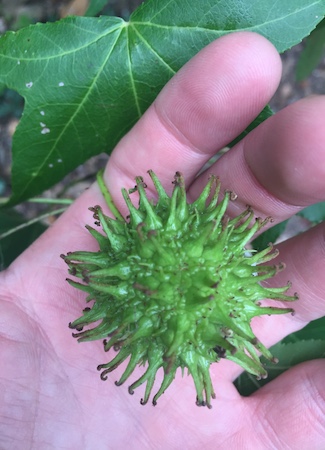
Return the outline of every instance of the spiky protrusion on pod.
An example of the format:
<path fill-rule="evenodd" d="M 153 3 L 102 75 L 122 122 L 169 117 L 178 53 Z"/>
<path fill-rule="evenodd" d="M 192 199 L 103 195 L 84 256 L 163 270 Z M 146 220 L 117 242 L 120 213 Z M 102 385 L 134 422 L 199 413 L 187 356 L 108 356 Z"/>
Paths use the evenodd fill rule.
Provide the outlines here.
<path fill-rule="evenodd" d="M 278 288 L 265 287 L 262 282 L 274 276 L 283 266 L 267 265 L 279 253 L 270 246 L 261 252 L 246 249 L 246 245 L 268 220 L 254 219 L 254 213 L 250 207 L 233 219 L 226 217 L 226 209 L 234 194 L 226 191 L 219 203 L 220 181 L 212 175 L 196 202 L 187 203 L 184 179 L 178 171 L 175 176 L 172 195 L 168 196 L 155 174 L 148 171 L 159 197 L 156 202 L 149 200 L 145 192 L 146 185 L 141 177 L 136 177 L 136 189 L 122 191 L 130 215 L 125 221 L 110 198 L 108 202 L 116 218 L 106 217 L 99 206 L 92 208 L 96 225 L 102 226 L 103 234 L 90 226 L 86 227 L 99 244 L 99 252 L 78 251 L 62 256 L 69 267 L 69 273 L 83 282 L 68 280 L 71 285 L 88 293 L 86 301 L 93 305 L 85 308 L 81 317 L 69 325 L 78 332 L 72 334 L 80 341 L 104 339 L 104 351 L 117 350 L 109 362 L 98 366 L 103 380 L 118 366 L 129 358 L 126 368 L 116 385 L 120 386 L 130 377 L 137 366 L 146 365 L 143 375 L 128 387 L 131 394 L 139 385 L 146 383 L 145 393 L 141 403 L 146 405 L 151 393 L 157 371 L 162 367 L 164 374 L 163 380 L 153 399 L 153 405 L 172 382 L 178 368 L 187 369 L 194 381 L 198 405 L 211 407 L 211 399 L 215 397 L 209 371 L 211 364 L 225 357 L 259 378 L 265 378 L 267 374 L 258 357 L 258 352 L 268 359 L 275 361 L 268 349 L 256 339 L 250 325 L 251 319 L 256 316 L 293 312 L 291 308 L 261 306 L 260 301 L 266 298 L 291 302 L 298 297 L 285 295 L 291 284 Z M 139 197 L 138 209 L 131 203 L 130 192 L 137 190 Z M 107 200 L 109 194 L 106 190 L 104 194 Z"/>

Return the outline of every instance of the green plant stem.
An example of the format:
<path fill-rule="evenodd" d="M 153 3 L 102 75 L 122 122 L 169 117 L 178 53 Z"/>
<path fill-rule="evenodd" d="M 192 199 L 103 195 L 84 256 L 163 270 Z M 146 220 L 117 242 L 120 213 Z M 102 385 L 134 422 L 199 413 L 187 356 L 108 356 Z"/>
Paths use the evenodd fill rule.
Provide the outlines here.
<path fill-rule="evenodd" d="M 31 203 L 51 204 L 58 204 L 69 205 L 73 203 L 73 200 L 71 199 L 57 199 L 45 198 L 42 197 L 38 198 L 33 198 L 25 201 Z M 0 198 L 0 204 L 4 204 L 10 199 L 6 197 L 7 198 Z"/>
<path fill-rule="evenodd" d="M 51 216 L 59 214 L 65 211 L 68 208 L 64 207 L 66 208 L 60 208 L 50 212 L 41 215 L 28 221 L 9 230 L 1 234 L 0 235 L 0 240 L 1 240 L 20 230 L 25 228 Z"/>
<path fill-rule="evenodd" d="M 99 185 L 102 194 L 110 210 L 114 215 L 116 219 L 123 221 L 125 221 L 124 217 L 121 214 L 114 202 L 107 187 L 103 178 L 103 174 L 104 172 L 105 171 L 101 170 L 97 173 L 97 181 Z"/>
<path fill-rule="evenodd" d="M 56 199 L 38 198 L 34 198 L 34 199 L 27 200 L 32 203 L 37 203 L 52 204 L 72 205 L 73 201 L 72 199 Z"/>

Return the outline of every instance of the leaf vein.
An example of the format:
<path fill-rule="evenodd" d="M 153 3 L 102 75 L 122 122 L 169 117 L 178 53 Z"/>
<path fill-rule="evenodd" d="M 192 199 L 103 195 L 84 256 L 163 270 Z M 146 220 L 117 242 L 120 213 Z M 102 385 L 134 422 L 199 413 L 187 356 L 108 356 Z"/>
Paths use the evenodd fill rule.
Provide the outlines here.
<path fill-rule="evenodd" d="M 157 52 L 150 44 L 141 34 L 134 26 L 134 31 L 143 42 L 146 46 L 156 57 L 158 59 L 165 65 L 172 74 L 173 76 L 176 72 Z"/>
<path fill-rule="evenodd" d="M 206 27 L 193 26 L 169 25 L 165 25 L 157 23 L 149 22 L 137 21 L 131 23 L 134 25 L 144 25 L 149 27 L 166 29 L 169 30 L 180 30 L 184 29 L 200 31 L 207 31 L 213 34 L 223 34 L 231 31 L 226 29 L 222 30 L 217 30 Z M 252 29 L 256 30 L 271 24 L 286 20 L 288 17 L 295 16 L 300 13 L 304 12 L 310 8 L 319 4 L 319 2 L 317 1 L 305 7 L 303 7 L 276 18 L 264 21 L 260 24 L 256 24 L 247 27 L 237 28 L 233 31 L 246 31 Z"/>
<path fill-rule="evenodd" d="M 132 70 L 131 57 L 131 52 L 130 45 L 129 32 L 130 28 L 128 25 L 126 34 L 127 44 L 127 55 L 128 61 L 129 71 L 131 86 L 138 115 L 139 119 L 142 115 L 141 111 L 137 94 L 136 89 L 134 78 Z"/>
<path fill-rule="evenodd" d="M 35 61 L 38 62 L 44 60 L 49 60 L 58 58 L 72 54 L 74 54 L 92 45 L 96 42 L 105 37 L 106 37 L 121 28 L 118 37 L 119 37 L 122 29 L 121 24 L 112 29 L 110 29 L 104 33 L 98 36 L 92 41 L 88 41 L 83 45 L 79 47 L 75 47 L 70 50 L 62 51 L 62 53 L 58 53 L 50 56 L 45 56 L 43 57 L 38 55 L 32 58 L 12 56 L 0 53 L 0 57 L 5 59 L 17 61 L 18 58 L 21 61 L 31 62 Z M 48 40 L 52 41 L 47 37 Z"/>
<path fill-rule="evenodd" d="M 24 189 L 22 189 L 21 195 L 23 195 L 38 174 L 44 168 L 46 164 L 50 159 L 54 152 L 56 151 L 57 145 L 61 138 L 64 134 L 69 126 L 71 125 L 75 127 L 74 121 L 79 112 L 84 106 L 84 104 L 87 100 L 92 90 L 96 85 L 96 83 L 101 73 L 103 72 L 104 68 L 114 49 L 122 31 L 122 27 L 120 32 L 107 55 L 101 67 L 98 71 L 91 84 L 86 94 L 81 102 L 77 104 L 77 107 L 75 111 L 62 129 L 60 133 L 54 141 L 52 148 L 48 152 L 46 158 L 44 158 L 43 163 L 39 165 L 38 172 L 34 171 L 34 176 L 30 180 L 30 181 L 26 183 Z"/>

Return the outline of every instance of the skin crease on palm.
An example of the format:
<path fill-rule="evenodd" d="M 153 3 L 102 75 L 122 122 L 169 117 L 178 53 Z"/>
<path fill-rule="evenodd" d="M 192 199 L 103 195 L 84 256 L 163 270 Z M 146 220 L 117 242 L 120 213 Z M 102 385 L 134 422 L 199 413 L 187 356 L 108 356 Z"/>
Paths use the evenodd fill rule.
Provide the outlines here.
<path fill-rule="evenodd" d="M 248 398 L 242 398 L 231 383 L 241 369 L 226 359 L 210 368 L 216 396 L 211 410 L 195 407 L 195 391 L 191 377 L 178 375 L 156 406 L 141 406 L 142 387 L 130 396 L 125 385 L 117 388 L 114 384 L 124 368 L 117 369 L 106 382 L 100 381 L 96 366 L 109 360 L 99 341 L 79 344 L 71 336 L 67 323 L 79 317 L 84 306 L 84 296 L 66 283 L 67 267 L 59 255 L 74 250 L 96 250 L 96 244 L 83 225 L 93 223 L 88 207 L 104 203 L 96 182 L 74 203 L 64 215 L 5 271 L 0 274 L 0 449 L 91 449 L 216 449 L 286 449 L 313 450 L 325 448 L 325 360 L 314 360 L 294 367 Z M 219 39 L 205 48 L 175 75 L 141 119 L 116 147 L 107 165 L 105 179 L 116 203 L 122 208 L 121 186 L 133 187 L 135 175 L 145 175 L 148 169 L 153 169 L 167 189 L 172 190 L 171 181 L 176 170 L 183 171 L 191 199 L 195 198 L 207 180 L 207 173 L 195 178 L 196 174 L 209 158 L 239 134 L 255 117 L 274 94 L 281 76 L 281 62 L 276 50 L 265 38 L 252 33 L 236 33 Z M 260 217 L 272 215 L 275 224 L 289 217 L 305 206 L 325 199 L 325 100 L 321 96 L 298 101 L 266 121 L 217 161 L 209 171 L 220 176 L 223 188 L 235 191 L 239 199 L 231 204 L 230 214 L 238 213 L 249 203 Z M 325 313 L 325 262 L 324 223 L 278 246 L 281 260 L 288 267 L 271 282 L 276 285 L 284 284 L 290 279 L 300 298 L 295 304 L 295 315 L 255 318 L 253 328 L 260 341 L 269 346 Z"/>

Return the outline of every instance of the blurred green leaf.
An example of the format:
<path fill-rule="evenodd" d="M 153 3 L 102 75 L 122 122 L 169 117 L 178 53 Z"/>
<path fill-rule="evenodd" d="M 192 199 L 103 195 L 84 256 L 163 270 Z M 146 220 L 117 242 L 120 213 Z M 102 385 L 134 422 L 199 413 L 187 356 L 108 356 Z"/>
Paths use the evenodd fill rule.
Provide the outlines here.
<path fill-rule="evenodd" d="M 244 138 L 250 132 L 264 121 L 270 117 L 274 114 L 272 110 L 268 104 L 253 122 L 248 126 L 244 132 L 239 135 L 236 139 L 229 144 L 229 147 L 231 147 Z"/>
<path fill-rule="evenodd" d="M 20 118 L 22 114 L 24 105 L 24 101 L 22 97 L 15 91 L 8 89 L 4 89 L 3 92 L 0 92 L 0 119 L 5 120 L 5 119 L 13 116 L 16 118 Z"/>
<path fill-rule="evenodd" d="M 29 15 L 23 14 L 19 14 L 21 15 L 18 15 L 14 23 L 12 23 L 10 29 L 16 31 L 23 28 L 28 26 L 35 22 L 35 20 L 31 17 Z"/>
<path fill-rule="evenodd" d="M 6 185 L 6 183 L 4 179 L 0 177 L 0 196 L 2 196 L 5 191 Z"/>
<path fill-rule="evenodd" d="M 300 340 L 296 342 L 286 343 L 279 343 L 272 347 L 271 351 L 274 356 L 279 359 L 279 363 L 274 364 L 262 358 L 261 359 L 268 373 L 268 378 L 264 380 L 258 380 L 252 375 L 245 372 L 238 377 L 235 381 L 235 385 L 240 393 L 241 395 L 248 396 L 290 368 L 305 361 L 321 358 L 325 358 L 325 336 L 323 332 L 323 338 L 317 340 L 313 339 L 305 340 Z"/>
<path fill-rule="evenodd" d="M 32 243 L 46 228 L 46 226 L 40 223 L 36 223 L 17 232 L 5 238 L 0 240 L 0 270 L 4 269 Z M 15 211 L 10 209 L 0 211 L 0 234 L 10 230 L 26 222 L 26 219 Z"/>
<path fill-rule="evenodd" d="M 297 81 L 301 81 L 308 77 L 317 66 L 320 62 L 322 57 L 324 56 L 325 46 L 325 20 L 321 21 L 315 29 L 306 39 L 304 48 L 300 55 L 297 65 L 296 70 L 296 77 Z"/>
<path fill-rule="evenodd" d="M 252 241 L 252 245 L 254 249 L 260 251 L 266 248 L 270 243 L 274 243 L 284 231 L 289 220 L 285 220 L 262 233 L 262 234 Z"/>
<path fill-rule="evenodd" d="M 281 341 L 283 343 L 287 343 L 298 342 L 298 341 L 311 339 L 318 340 L 318 339 L 325 340 L 325 317 L 320 318 L 311 322 L 306 326 L 302 329 L 289 335 Z"/>
<path fill-rule="evenodd" d="M 320 202 L 320 203 L 312 205 L 299 212 L 298 215 L 303 217 L 307 219 L 314 224 L 320 223 L 321 222 L 325 220 L 325 202 Z"/>
<path fill-rule="evenodd" d="M 104 7 L 108 2 L 107 0 L 90 0 L 90 2 L 87 10 L 86 11 L 85 16 L 89 17 L 93 17 L 100 13 Z"/>

